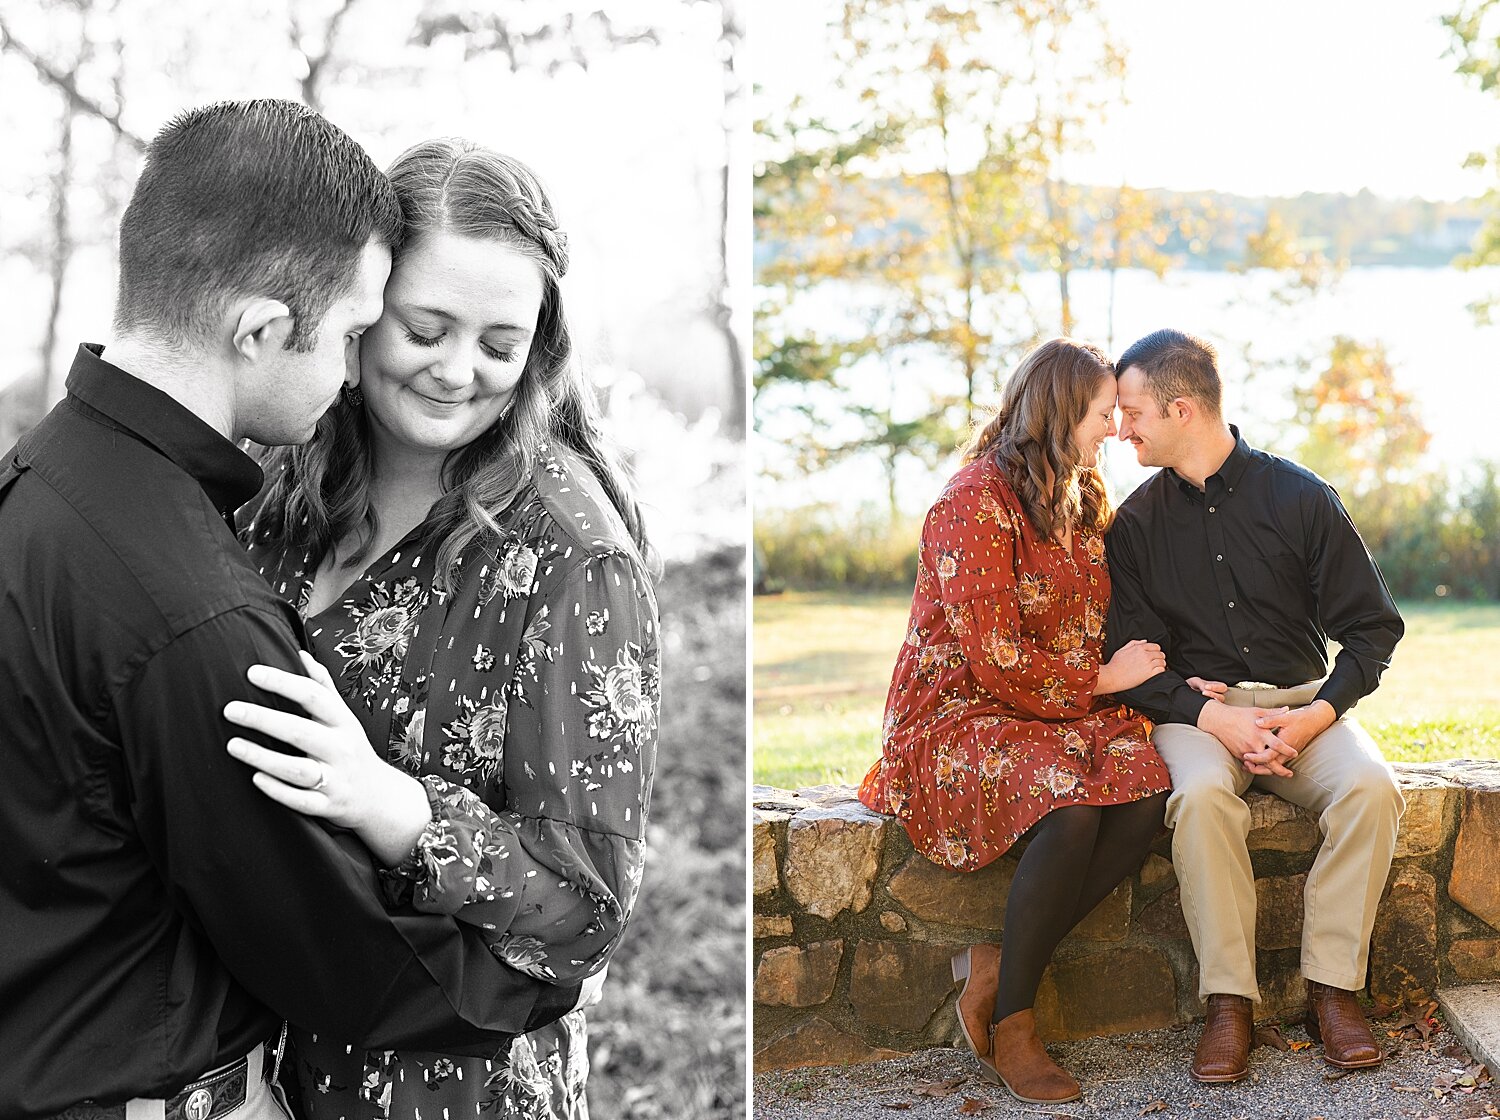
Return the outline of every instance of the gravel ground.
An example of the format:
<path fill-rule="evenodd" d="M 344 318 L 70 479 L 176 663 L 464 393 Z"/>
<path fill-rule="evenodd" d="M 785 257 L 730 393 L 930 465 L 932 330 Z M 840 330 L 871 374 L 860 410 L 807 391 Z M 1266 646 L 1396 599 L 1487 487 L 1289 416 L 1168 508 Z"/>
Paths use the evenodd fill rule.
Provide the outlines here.
<path fill-rule="evenodd" d="M 879 1063 L 837 1068 L 821 1067 L 764 1073 L 753 1080 L 753 1115 L 760 1120 L 892 1120 L 982 1115 L 987 1120 L 1039 1116 L 1088 1120 L 1150 1116 L 1155 1120 L 1377 1120 L 1500 1117 L 1500 1090 L 1480 1071 L 1477 1088 L 1465 1089 L 1475 1081 L 1476 1065 L 1437 1014 L 1428 1020 L 1430 1039 L 1394 1017 L 1376 1025 L 1377 1037 L 1384 1040 L 1389 1056 L 1380 1068 L 1343 1075 L 1324 1062 L 1300 1025 L 1282 1026 L 1278 1032 L 1289 1051 L 1262 1045 L 1252 1052 L 1249 1077 L 1231 1085 L 1201 1085 L 1186 1073 L 1199 1032 L 1198 1026 L 1055 1044 L 1048 1051 L 1083 1084 L 1083 1098 L 1063 1106 L 1024 1105 L 980 1078 L 968 1051 L 937 1049 Z"/>

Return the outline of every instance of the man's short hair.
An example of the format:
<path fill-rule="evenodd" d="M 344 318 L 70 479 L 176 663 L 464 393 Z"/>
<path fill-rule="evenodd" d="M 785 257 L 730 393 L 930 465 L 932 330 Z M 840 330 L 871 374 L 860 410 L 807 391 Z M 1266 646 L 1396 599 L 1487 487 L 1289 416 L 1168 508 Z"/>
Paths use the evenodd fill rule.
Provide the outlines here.
<path fill-rule="evenodd" d="M 184 112 L 169 122 L 152 141 L 120 229 L 120 269 L 115 324 L 118 331 L 146 331 L 173 345 L 206 341 L 230 300 L 238 296 L 263 296 L 285 302 L 294 320 L 287 349 L 311 350 L 328 307 L 353 287 L 363 249 L 372 238 L 389 246 L 399 239 L 400 211 L 392 187 L 359 144 L 320 115 L 294 101 L 263 99 L 222 102 Z"/>
<path fill-rule="evenodd" d="M 1195 400 L 1212 417 L 1222 416 L 1222 385 L 1217 368 L 1217 353 L 1209 342 L 1177 330 L 1163 328 L 1137 341 L 1124 352 L 1116 363 L 1117 374 L 1122 375 L 1132 366 L 1140 369 L 1144 376 L 1147 390 L 1163 416 L 1172 401 L 1180 397 Z"/>

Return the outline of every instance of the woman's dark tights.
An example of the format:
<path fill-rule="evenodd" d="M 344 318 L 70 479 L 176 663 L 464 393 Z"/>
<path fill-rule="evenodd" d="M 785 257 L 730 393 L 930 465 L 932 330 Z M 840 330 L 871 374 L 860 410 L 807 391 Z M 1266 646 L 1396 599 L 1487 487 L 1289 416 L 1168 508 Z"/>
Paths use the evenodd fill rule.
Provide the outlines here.
<path fill-rule="evenodd" d="M 992 1021 L 998 1022 L 1016 1011 L 1032 1007 L 1044 971 L 1062 937 L 1092 911 L 1124 878 L 1139 867 L 1161 825 L 1167 794 L 1163 793 L 1138 801 L 1112 806 L 1067 806 L 1051 811 L 1026 834 L 1029 839 L 1010 888 L 1004 919 L 998 994 Z"/>

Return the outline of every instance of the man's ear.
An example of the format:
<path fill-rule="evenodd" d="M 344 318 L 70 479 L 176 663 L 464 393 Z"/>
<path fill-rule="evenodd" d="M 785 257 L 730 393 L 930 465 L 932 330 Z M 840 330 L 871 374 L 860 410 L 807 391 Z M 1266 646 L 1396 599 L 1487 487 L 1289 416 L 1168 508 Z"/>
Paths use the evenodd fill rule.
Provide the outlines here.
<path fill-rule="evenodd" d="M 1196 417 L 1196 408 L 1194 403 L 1191 399 L 1184 397 L 1178 397 L 1173 400 L 1169 406 L 1170 415 L 1180 423 L 1185 424 L 1189 423 Z"/>
<path fill-rule="evenodd" d="M 239 356 L 250 361 L 257 361 L 273 350 L 282 349 L 294 326 L 294 320 L 286 304 L 269 298 L 257 297 L 245 301 L 238 307 L 238 317 L 232 321 L 232 346 Z"/>

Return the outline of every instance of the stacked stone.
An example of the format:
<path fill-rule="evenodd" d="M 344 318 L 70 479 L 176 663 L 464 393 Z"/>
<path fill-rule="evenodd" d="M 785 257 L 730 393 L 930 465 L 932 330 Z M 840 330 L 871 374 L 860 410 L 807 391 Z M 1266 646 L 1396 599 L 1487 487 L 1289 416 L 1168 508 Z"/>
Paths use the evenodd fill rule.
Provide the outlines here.
<path fill-rule="evenodd" d="M 954 1017 L 950 957 L 971 942 L 1000 940 L 1006 896 L 1019 851 L 969 875 L 945 871 L 915 852 L 898 822 L 861 806 L 847 786 L 819 786 L 794 792 L 755 787 L 753 833 L 756 1070 L 871 1061 L 927 1047 L 962 1045 Z M 1407 804 L 1393 865 L 1372 936 L 1369 992 L 1390 1005 L 1431 993 L 1440 985 L 1500 979 L 1500 762 L 1452 761 L 1395 766 Z M 1070 1039 L 1156 1028 L 1199 1018 L 1198 976 L 1165 834 L 1138 874 L 1122 883 L 1064 942 L 1043 979 L 1036 1010 L 1043 1038 Z M 1249 847 L 1257 878 L 1257 945 L 1262 1019 L 1296 1011 L 1306 996 L 1299 970 L 1303 886 L 1321 836 L 1309 813 L 1264 793 L 1252 792 Z"/>

